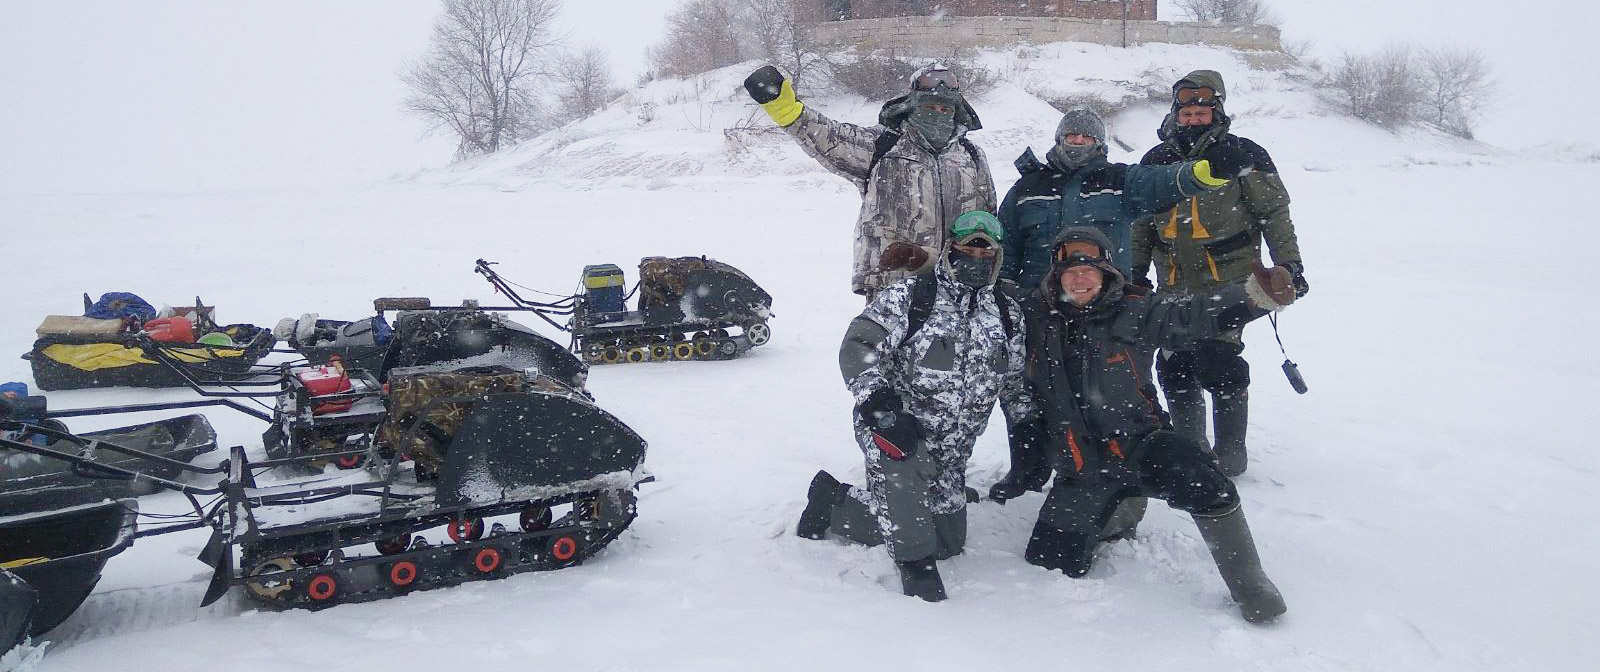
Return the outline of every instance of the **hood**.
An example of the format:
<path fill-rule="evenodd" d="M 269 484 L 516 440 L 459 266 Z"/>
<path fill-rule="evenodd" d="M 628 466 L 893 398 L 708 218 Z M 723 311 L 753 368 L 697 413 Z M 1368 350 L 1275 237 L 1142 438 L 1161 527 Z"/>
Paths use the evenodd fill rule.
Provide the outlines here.
<path fill-rule="evenodd" d="M 1059 277 L 1062 267 L 1054 263 L 1042 279 L 1038 289 L 1046 304 L 1052 310 L 1069 316 L 1094 314 L 1106 310 L 1120 300 L 1125 292 L 1126 278 L 1111 260 L 1107 259 L 1090 264 L 1104 273 L 1104 282 L 1100 293 L 1095 300 L 1082 307 L 1060 300 L 1061 291 Z M 1052 242 L 1051 249 L 1070 240 L 1087 240 L 1100 246 L 1102 250 L 1112 250 L 1113 245 L 1108 237 L 1097 229 L 1089 227 L 1067 227 Z"/>
<path fill-rule="evenodd" d="M 912 93 L 908 93 L 887 101 L 880 110 L 878 122 L 886 128 L 898 130 L 913 108 Z M 963 95 L 957 107 L 955 117 L 958 128 L 957 136 L 958 138 L 966 132 L 980 130 L 982 127 L 981 120 Z"/>
<path fill-rule="evenodd" d="M 1231 120 L 1225 110 L 1227 96 L 1224 81 L 1220 73 L 1212 70 L 1195 70 L 1174 83 L 1171 90 L 1173 94 L 1171 108 L 1158 129 L 1158 138 L 1164 142 L 1174 145 L 1180 152 L 1192 157 L 1198 156 L 1217 139 L 1229 132 Z M 1198 87 L 1211 88 L 1217 92 L 1219 101 L 1213 112 L 1214 120 L 1210 130 L 1195 142 L 1192 147 L 1183 147 L 1180 143 L 1178 133 L 1176 92 L 1181 88 L 1198 88 Z"/>

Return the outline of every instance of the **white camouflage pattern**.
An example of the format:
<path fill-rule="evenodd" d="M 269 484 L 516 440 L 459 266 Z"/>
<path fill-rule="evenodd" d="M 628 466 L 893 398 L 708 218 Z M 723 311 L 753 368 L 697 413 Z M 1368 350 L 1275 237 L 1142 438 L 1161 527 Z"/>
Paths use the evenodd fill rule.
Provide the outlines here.
<path fill-rule="evenodd" d="M 1025 332 L 1021 308 L 1014 300 L 988 289 L 976 290 L 953 280 L 942 263 L 935 270 L 939 285 L 926 323 L 905 343 L 913 280 L 902 281 L 881 290 L 856 319 L 873 321 L 887 333 L 861 364 L 866 369 L 846 382 L 858 404 L 883 386 L 894 389 L 923 428 L 925 440 L 917 449 L 930 456 L 934 471 L 929 480 L 928 507 L 933 514 L 955 513 L 966 505 L 964 472 L 977 437 L 983 434 L 997 398 L 1013 418 L 1030 419 L 1038 411 L 1023 377 Z M 866 457 L 869 502 L 888 540 L 896 527 L 884 505 L 883 455 L 858 417 L 854 423 L 857 440 Z M 1007 340 L 996 299 L 1007 301 L 1015 333 Z"/>

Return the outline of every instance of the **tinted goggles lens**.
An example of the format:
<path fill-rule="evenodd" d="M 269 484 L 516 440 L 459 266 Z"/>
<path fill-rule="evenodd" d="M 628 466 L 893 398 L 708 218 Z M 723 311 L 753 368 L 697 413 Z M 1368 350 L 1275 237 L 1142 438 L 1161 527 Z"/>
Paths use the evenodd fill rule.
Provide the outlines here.
<path fill-rule="evenodd" d="M 1199 88 L 1182 88 L 1177 90 L 1175 97 L 1179 105 L 1201 105 L 1214 107 L 1218 104 L 1219 99 L 1214 89 L 1207 87 Z"/>
<path fill-rule="evenodd" d="M 916 90 L 925 91 L 932 91 L 939 85 L 943 85 L 950 91 L 959 91 L 959 83 L 954 73 L 946 70 L 935 70 L 923 74 L 914 81 L 913 85 Z"/>
<path fill-rule="evenodd" d="M 1095 244 L 1083 242 L 1068 242 L 1057 247 L 1054 252 L 1054 261 L 1059 262 L 1071 261 L 1074 265 L 1108 260 L 1107 258 Z"/>

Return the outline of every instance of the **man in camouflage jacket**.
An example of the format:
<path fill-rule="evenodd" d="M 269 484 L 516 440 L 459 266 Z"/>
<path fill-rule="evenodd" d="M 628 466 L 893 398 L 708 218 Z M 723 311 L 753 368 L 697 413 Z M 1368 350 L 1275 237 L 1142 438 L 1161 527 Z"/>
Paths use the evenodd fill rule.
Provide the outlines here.
<path fill-rule="evenodd" d="M 994 290 L 1000 253 L 998 221 L 983 211 L 959 219 L 956 237 L 944 248 L 931 276 L 904 280 L 879 292 L 849 327 L 840 351 L 840 370 L 858 405 L 853 421 L 857 441 L 866 458 L 867 489 L 843 485 L 823 471 L 813 480 L 807 510 L 796 532 L 805 537 L 822 538 L 825 531 L 871 546 L 888 539 L 889 551 L 900 567 L 906 593 L 933 600 L 945 597 L 933 562 L 961 553 L 966 539 L 965 507 L 969 500 L 964 474 L 976 439 L 983 433 L 997 398 L 1014 418 L 1032 419 L 1036 412 L 1022 378 L 1024 333 L 1018 301 Z M 985 231 L 961 236 L 960 224 L 969 217 L 990 222 Z M 973 249 L 988 250 L 986 257 L 971 257 Z M 902 422 L 919 429 L 906 436 Z"/>
<path fill-rule="evenodd" d="M 1132 277 L 1147 284 L 1146 270 L 1154 261 L 1157 286 L 1164 290 L 1201 294 L 1242 279 L 1261 258 L 1261 242 L 1266 241 L 1274 263 L 1291 271 L 1298 296 L 1309 291 L 1289 209 L 1289 196 L 1269 154 L 1258 144 L 1230 133 L 1231 120 L 1224 111 L 1226 94 L 1222 77 L 1212 70 L 1197 70 L 1174 83 L 1172 108 L 1158 133 L 1164 142 L 1150 150 L 1140 162 L 1145 165 L 1173 164 L 1230 148 L 1248 158 L 1240 177 L 1218 189 L 1190 197 L 1169 210 L 1134 226 Z M 1212 393 L 1216 455 L 1230 476 L 1242 475 L 1247 465 L 1246 438 L 1249 368 L 1242 355 L 1242 331 L 1232 330 L 1185 350 L 1164 350 L 1156 363 L 1175 429 L 1205 439 L 1206 407 L 1203 391 Z"/>
<path fill-rule="evenodd" d="M 931 252 L 943 248 L 946 231 L 957 216 L 970 211 L 994 212 L 998 201 L 985 154 L 964 136 L 982 125 L 962 96 L 953 74 L 937 64 L 919 71 L 912 78 L 910 93 L 885 103 L 877 125 L 869 128 L 833 120 L 797 100 L 791 85 L 772 65 L 757 70 L 744 83 L 751 96 L 810 155 L 830 171 L 851 181 L 861 193 L 863 200 L 855 231 L 852 291 L 870 297 L 877 291 L 927 268 L 893 269 L 880 267 L 879 258 L 891 242 L 910 243 Z"/>

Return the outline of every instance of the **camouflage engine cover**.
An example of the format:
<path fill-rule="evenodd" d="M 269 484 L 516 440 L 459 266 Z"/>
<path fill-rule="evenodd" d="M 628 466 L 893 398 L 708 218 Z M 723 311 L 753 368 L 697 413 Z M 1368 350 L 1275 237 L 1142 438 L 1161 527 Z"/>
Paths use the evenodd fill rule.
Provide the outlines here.
<path fill-rule="evenodd" d="M 435 471 L 442 467 L 448 445 L 475 404 L 489 394 L 524 391 L 526 384 L 523 374 L 501 367 L 487 367 L 444 372 L 430 371 L 413 373 L 391 372 L 389 380 L 389 397 L 388 414 L 379 431 L 378 441 L 403 454 L 409 454 L 419 466 Z"/>
<path fill-rule="evenodd" d="M 772 297 L 748 276 L 733 266 L 705 257 L 646 257 L 640 262 L 640 305 L 645 314 L 647 324 L 664 324 L 682 322 L 712 323 L 725 322 L 745 324 L 763 321 L 769 316 Z"/>

